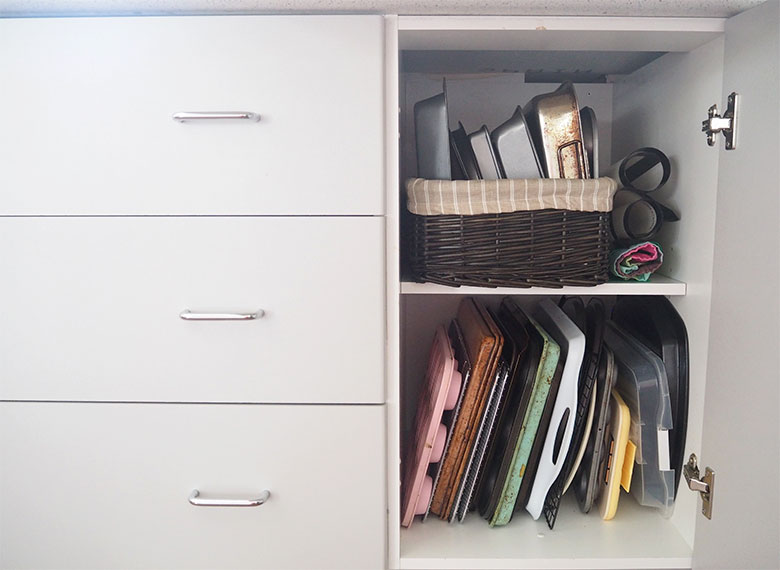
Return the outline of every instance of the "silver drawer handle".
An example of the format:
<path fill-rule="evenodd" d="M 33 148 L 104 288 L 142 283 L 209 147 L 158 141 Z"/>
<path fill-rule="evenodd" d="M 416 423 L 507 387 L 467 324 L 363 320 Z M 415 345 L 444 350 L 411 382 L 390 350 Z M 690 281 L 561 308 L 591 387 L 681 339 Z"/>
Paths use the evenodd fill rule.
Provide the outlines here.
<path fill-rule="evenodd" d="M 257 499 L 205 499 L 201 498 L 198 489 L 192 491 L 188 499 L 189 503 L 195 506 L 214 507 L 255 507 L 263 505 L 270 498 L 270 491 L 264 490 Z"/>
<path fill-rule="evenodd" d="M 180 112 L 173 115 L 173 119 L 179 122 L 183 122 L 197 120 L 246 120 L 252 122 L 256 122 L 260 120 L 260 115 L 252 112 Z"/>
<path fill-rule="evenodd" d="M 263 317 L 265 313 L 262 309 L 258 309 L 255 313 L 194 313 L 189 310 L 184 310 L 179 315 L 181 319 L 189 321 L 242 321 L 259 319 Z"/>

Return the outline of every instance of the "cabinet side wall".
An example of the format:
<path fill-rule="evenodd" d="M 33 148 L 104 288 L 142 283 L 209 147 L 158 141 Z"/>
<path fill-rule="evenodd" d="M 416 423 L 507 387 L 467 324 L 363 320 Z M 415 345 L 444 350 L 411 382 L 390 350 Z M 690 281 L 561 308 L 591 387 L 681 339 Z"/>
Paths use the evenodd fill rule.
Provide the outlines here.
<path fill-rule="evenodd" d="M 386 156 L 385 169 L 386 223 L 386 269 L 387 329 L 386 358 L 387 372 L 386 377 L 388 478 L 387 482 L 388 504 L 388 568 L 395 569 L 399 567 L 400 541 L 399 531 L 400 523 L 400 496 L 399 417 L 400 413 L 399 396 L 400 385 L 399 358 L 400 328 L 399 307 L 400 294 L 399 207 L 398 193 L 399 183 L 399 88 L 397 16 L 385 16 L 385 134 Z"/>

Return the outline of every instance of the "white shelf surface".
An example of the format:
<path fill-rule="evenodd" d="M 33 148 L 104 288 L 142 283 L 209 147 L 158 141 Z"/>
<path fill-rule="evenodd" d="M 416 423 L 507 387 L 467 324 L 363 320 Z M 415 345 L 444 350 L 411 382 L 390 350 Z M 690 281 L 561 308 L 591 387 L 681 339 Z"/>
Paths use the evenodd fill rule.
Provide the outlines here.
<path fill-rule="evenodd" d="M 539 287 L 523 288 L 506 288 L 502 287 L 494 288 L 465 286 L 453 287 L 429 283 L 401 282 L 400 294 L 451 294 L 474 295 L 574 295 L 590 296 L 601 295 L 651 295 L 682 296 L 686 294 L 687 284 L 661 275 L 653 275 L 648 282 L 642 283 L 634 281 L 624 282 L 610 282 L 591 287 L 576 287 L 568 286 L 560 288 L 543 288 Z"/>
<path fill-rule="evenodd" d="M 535 522 L 525 513 L 517 513 L 506 527 L 492 528 L 475 513 L 470 513 L 463 524 L 449 524 L 434 517 L 422 523 L 418 517 L 409 529 L 401 529 L 400 569 L 412 570 L 449 570 L 570 569 L 669 569 L 690 568 L 692 564 L 692 550 L 670 521 L 664 519 L 652 509 L 639 506 L 634 499 L 622 491 L 618 511 L 613 521 L 601 521 L 596 509 L 586 516 L 580 512 L 570 491 L 563 499 L 554 531 L 548 528 L 543 516 Z"/>

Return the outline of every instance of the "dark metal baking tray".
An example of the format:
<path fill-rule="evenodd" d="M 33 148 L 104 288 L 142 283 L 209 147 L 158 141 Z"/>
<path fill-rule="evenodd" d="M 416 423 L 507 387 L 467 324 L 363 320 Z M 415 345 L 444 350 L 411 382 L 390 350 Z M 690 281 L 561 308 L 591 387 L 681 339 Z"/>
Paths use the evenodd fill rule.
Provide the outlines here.
<path fill-rule="evenodd" d="M 588 161 L 590 177 L 595 178 L 599 177 L 599 171 L 598 162 L 599 158 L 598 143 L 598 126 L 594 110 L 589 107 L 583 107 L 580 111 L 580 117 L 582 129 L 583 144 Z"/>
<path fill-rule="evenodd" d="M 509 178 L 518 179 L 542 177 L 542 170 L 522 112 L 522 107 L 518 106 L 511 118 L 492 131 L 491 138 L 499 165 L 502 178 Z"/>
<path fill-rule="evenodd" d="M 453 171 L 459 169 L 463 179 L 474 180 L 482 179 L 479 168 L 468 136 L 463 125 L 459 121 L 458 128 L 450 132 L 450 141 L 452 153 L 455 159 L 453 163 Z"/>
<path fill-rule="evenodd" d="M 481 179 L 488 180 L 495 180 L 501 178 L 498 164 L 493 147 L 488 128 L 484 124 L 480 129 L 469 135 L 469 139 L 481 175 Z"/>
<path fill-rule="evenodd" d="M 414 105 L 414 118 L 418 176 L 427 179 L 451 179 L 450 144 L 446 96 L 446 85 L 441 93 L 420 101 Z"/>

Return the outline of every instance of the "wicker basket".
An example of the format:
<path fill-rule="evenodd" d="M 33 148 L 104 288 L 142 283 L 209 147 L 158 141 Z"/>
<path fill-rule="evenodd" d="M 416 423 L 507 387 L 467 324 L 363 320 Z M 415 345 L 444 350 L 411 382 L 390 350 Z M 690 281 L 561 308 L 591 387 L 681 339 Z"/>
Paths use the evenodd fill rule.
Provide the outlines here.
<path fill-rule="evenodd" d="M 544 209 L 494 214 L 464 215 L 416 215 L 406 211 L 403 248 L 406 254 L 406 264 L 414 280 L 453 286 L 466 285 L 486 287 L 532 287 L 593 286 L 608 281 L 608 255 L 611 243 L 609 212 Z"/>

